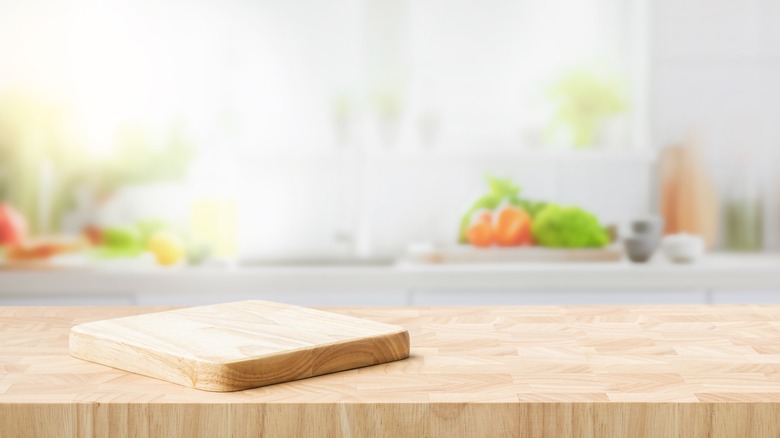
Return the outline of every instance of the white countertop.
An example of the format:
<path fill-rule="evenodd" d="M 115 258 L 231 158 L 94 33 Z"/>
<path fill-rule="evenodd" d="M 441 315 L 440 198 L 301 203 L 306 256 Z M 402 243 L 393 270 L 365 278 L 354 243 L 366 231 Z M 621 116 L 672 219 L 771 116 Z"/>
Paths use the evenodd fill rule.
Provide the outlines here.
<path fill-rule="evenodd" d="M 31 291 L 53 294 L 77 292 L 81 294 L 141 291 L 158 294 L 189 294 L 212 293 L 216 290 L 228 290 L 233 293 L 317 291 L 368 292 L 420 290 L 478 290 L 551 289 L 576 290 L 581 288 L 607 290 L 657 289 L 706 290 L 780 290 L 780 254 L 712 254 L 692 265 L 676 265 L 659 258 L 647 264 L 632 264 L 628 262 L 580 263 L 452 264 L 428 265 L 401 262 L 385 266 L 290 266 L 223 268 L 218 267 L 121 269 L 76 268 L 46 271 L 0 271 L 0 295 L 25 293 Z"/>

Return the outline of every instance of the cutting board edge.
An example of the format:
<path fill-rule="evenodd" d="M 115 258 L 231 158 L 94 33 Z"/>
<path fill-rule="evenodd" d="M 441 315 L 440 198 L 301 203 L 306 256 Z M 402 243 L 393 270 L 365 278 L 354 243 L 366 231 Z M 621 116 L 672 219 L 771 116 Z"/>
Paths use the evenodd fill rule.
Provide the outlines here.
<path fill-rule="evenodd" d="M 74 326 L 69 333 L 69 352 L 72 357 L 123 371 L 146 376 L 189 387 L 194 387 L 191 379 L 187 379 L 185 374 L 171 364 L 177 362 L 183 364 L 190 369 L 195 369 L 199 361 L 163 353 L 102 337 L 76 331 Z M 155 364 L 161 364 L 168 373 L 156 373 L 149 370 L 132 366 L 138 361 L 128 361 L 122 362 L 121 358 L 130 355 L 125 349 L 116 348 L 120 346 L 126 349 L 134 350 L 140 356 Z"/>
<path fill-rule="evenodd" d="M 215 362 L 183 357 L 125 343 L 77 331 L 78 325 L 70 329 L 69 340 L 69 350 L 72 357 L 101 365 L 201 390 L 216 392 L 229 392 L 254 388 L 264 386 L 357 368 L 391 362 L 408 358 L 411 350 L 408 330 L 398 327 L 399 331 L 372 337 L 361 338 L 327 344 L 306 350 L 293 350 L 280 353 L 227 362 Z M 372 343 L 383 342 L 389 346 L 398 344 L 400 348 L 390 348 L 390 353 L 374 360 L 342 363 L 338 366 L 326 367 L 316 371 L 309 367 L 309 372 L 299 372 L 270 378 L 238 379 L 231 384 L 215 382 L 213 376 L 223 374 L 225 370 L 245 374 L 263 361 L 295 361 L 309 355 L 316 358 L 332 354 L 344 347 L 352 348 L 357 344 L 368 342 Z M 135 363 L 133 356 L 140 356 L 158 365 L 154 367 L 141 368 L 127 365 Z M 136 352 L 133 355 L 119 346 Z M 166 371 L 156 373 L 152 369 Z M 192 373 L 182 372 L 188 368 Z M 97 350 L 100 354 L 89 354 Z M 99 348 L 94 348 L 96 343 Z"/>
<path fill-rule="evenodd" d="M 345 348 L 353 349 L 358 345 L 362 343 L 376 344 L 383 343 L 389 347 L 393 345 L 397 348 L 375 349 L 370 349 L 372 360 L 362 360 L 353 362 L 333 361 L 318 364 L 316 371 L 314 366 L 306 367 L 306 371 L 260 380 L 251 379 L 245 382 L 228 385 L 224 384 L 220 385 L 215 390 L 213 385 L 206 387 L 194 386 L 195 388 L 209 391 L 224 392 L 238 391 L 313 377 L 407 359 L 411 354 L 409 330 L 403 329 L 401 331 L 370 337 L 352 339 L 352 340 L 320 345 L 312 349 L 304 350 L 293 350 L 275 355 L 273 355 L 273 359 L 297 362 L 301 360 L 306 363 L 306 355 L 318 358 L 334 355 L 339 356 L 340 349 Z M 229 362 L 220 365 L 224 368 L 238 368 L 239 373 L 242 367 L 254 368 L 260 360 L 267 360 L 268 356 L 261 359 L 251 359 Z"/>

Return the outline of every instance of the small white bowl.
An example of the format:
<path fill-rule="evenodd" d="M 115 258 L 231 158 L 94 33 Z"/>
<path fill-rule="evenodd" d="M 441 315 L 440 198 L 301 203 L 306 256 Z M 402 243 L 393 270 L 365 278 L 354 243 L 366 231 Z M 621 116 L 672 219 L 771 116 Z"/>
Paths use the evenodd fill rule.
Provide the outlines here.
<path fill-rule="evenodd" d="M 674 263 L 693 263 L 701 257 L 704 253 L 705 247 L 704 240 L 699 236 L 687 234 L 675 234 L 664 237 L 662 244 L 662 252 Z"/>

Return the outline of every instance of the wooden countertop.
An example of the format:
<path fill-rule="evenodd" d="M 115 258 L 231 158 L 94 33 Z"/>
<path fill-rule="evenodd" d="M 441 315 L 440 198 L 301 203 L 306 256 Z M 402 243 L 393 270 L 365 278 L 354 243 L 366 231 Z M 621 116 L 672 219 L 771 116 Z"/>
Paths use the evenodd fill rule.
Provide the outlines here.
<path fill-rule="evenodd" d="M 111 436 L 257 436 L 263 433 L 269 436 L 537 436 L 780 436 L 780 306 L 703 306 L 549 307 L 331 308 L 327 310 L 407 327 L 411 336 L 411 358 L 402 361 L 234 393 L 208 393 L 82 361 L 68 356 L 68 331 L 72 325 L 95 320 L 168 309 L 143 307 L 0 307 L 0 423 L 5 429 L 1 436 L 32 435 Z"/>

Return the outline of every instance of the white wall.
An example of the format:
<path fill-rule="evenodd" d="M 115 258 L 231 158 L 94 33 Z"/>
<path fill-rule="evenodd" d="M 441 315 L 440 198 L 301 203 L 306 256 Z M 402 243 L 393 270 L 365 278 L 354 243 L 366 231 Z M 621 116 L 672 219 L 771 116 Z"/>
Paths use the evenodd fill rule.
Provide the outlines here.
<path fill-rule="evenodd" d="M 722 196 L 729 190 L 733 176 L 742 172 L 734 165 L 739 155 L 752 150 L 765 181 L 766 238 L 769 248 L 780 249 L 780 179 L 774 175 L 780 173 L 780 3 L 775 0 L 655 0 L 646 2 L 649 25 L 649 144 L 656 149 L 681 140 L 686 129 L 695 125 L 701 129 L 708 167 Z M 481 178 L 487 170 L 502 176 L 512 176 L 525 187 L 529 196 L 580 204 L 593 210 L 608 222 L 621 222 L 652 211 L 655 180 L 653 163 L 641 159 L 613 160 L 539 160 L 517 155 L 514 159 L 488 154 L 482 159 L 439 159 L 435 151 L 410 159 L 390 154 L 375 159 L 359 182 L 360 206 L 359 225 L 351 235 L 373 254 L 397 254 L 409 240 L 450 240 L 454 234 L 459 216 L 470 200 L 485 190 Z M 309 237 L 301 235 L 298 247 L 311 249 L 315 241 L 324 252 L 343 245 L 333 239 L 343 218 L 324 217 L 329 226 L 308 229 Z M 321 169 L 307 169 L 310 189 L 325 191 L 333 182 L 332 169 L 325 164 Z M 337 197 L 327 195 L 319 209 L 324 212 Z M 309 204 L 302 196 L 299 202 Z"/>
<path fill-rule="evenodd" d="M 267 154 L 267 145 L 239 157 L 243 203 L 240 236 L 242 254 L 263 257 L 314 257 L 355 254 L 365 256 L 393 257 L 402 254 L 408 244 L 415 241 L 455 242 L 460 217 L 472 202 L 487 191 L 484 174 L 513 178 L 530 198 L 583 206 L 597 214 L 606 223 L 622 223 L 652 211 L 652 160 L 627 139 L 620 143 L 621 152 L 607 151 L 564 157 L 535 149 L 522 130 L 535 118 L 532 94 L 543 95 L 548 85 L 566 68 L 588 61 L 607 59 L 627 76 L 636 76 L 636 53 L 645 54 L 633 29 L 641 0 L 539 1 L 494 0 L 477 4 L 463 1 L 417 0 L 400 1 L 372 0 L 364 1 L 369 27 L 364 45 L 367 53 L 351 53 L 364 58 L 368 84 L 351 83 L 355 109 L 351 116 L 349 140 L 335 151 L 325 148 Z M 383 73 L 399 81 L 407 105 L 396 121 L 397 137 L 390 145 L 379 137 L 370 102 L 357 86 L 373 87 Z M 432 109 L 439 118 L 439 140 L 432 145 L 422 142 L 418 127 L 420 115 Z M 632 100 L 633 109 L 640 113 L 645 102 Z M 314 143 L 322 147 L 330 142 L 319 138 Z"/>
<path fill-rule="evenodd" d="M 235 81 L 203 81 L 211 92 L 231 95 L 226 108 L 244 128 L 241 134 L 221 141 L 240 150 L 235 167 L 241 205 L 240 241 L 245 253 L 268 256 L 397 255 L 413 240 L 453 241 L 461 212 L 485 190 L 484 173 L 514 178 L 530 197 L 581 205 L 599 215 L 604 222 L 622 223 L 652 211 L 655 176 L 652 161 L 631 153 L 562 158 L 524 149 L 523 123 L 535 118 L 521 87 L 548 76 L 568 60 L 603 52 L 629 71 L 649 60 L 649 146 L 656 149 L 680 140 L 687 126 L 701 127 L 709 166 L 721 193 L 730 188 L 736 155 L 753 149 L 767 182 L 767 240 L 772 248 L 780 248 L 780 171 L 780 2 L 774 0 L 647 0 L 533 1 L 493 0 L 479 4 L 433 0 L 340 0 L 329 4 L 308 1 L 233 3 L 217 21 L 224 27 L 220 41 L 233 51 L 214 54 L 214 63 Z M 384 70 L 401 75 L 407 105 L 396 145 L 382 145 L 372 118 L 371 95 Z M 345 145 L 334 136 L 334 96 L 343 91 L 352 98 L 352 131 Z M 429 109 L 440 115 L 440 139 L 434 146 L 421 144 L 418 126 L 420 116 Z M 14 54 L 34 45 L 14 51 L 16 26 L 0 28 L 0 47 L 7 47 L 6 64 L 18 64 Z M 107 15 L 95 13 L 84 18 L 102 33 L 101 19 L 119 19 L 116 10 Z M 632 30 L 649 20 L 649 53 Z M 178 2 L 172 0 L 156 12 L 178 17 Z M 15 21 L 13 12 L 32 14 L 36 8 L 9 8 L 6 19 Z M 195 9 L 194 23 L 211 21 L 213 15 Z M 221 153 L 221 142 L 207 139 L 207 145 Z M 393 40 L 396 31 L 409 32 L 406 40 Z M 79 37 L 77 21 L 67 27 Z M 193 42 L 174 40 L 186 48 Z M 52 45 L 61 39 L 52 32 Z"/>
<path fill-rule="evenodd" d="M 773 0 L 656 0 L 650 2 L 652 13 L 651 127 L 656 145 L 662 146 L 679 140 L 687 126 L 698 125 L 702 132 L 708 163 L 721 194 L 728 190 L 734 173 L 745 174 L 736 165 L 739 155 L 753 149 L 766 183 L 766 239 L 771 248 L 780 248 L 780 217 L 777 213 L 780 200 L 779 179 L 774 175 L 780 173 L 780 2 Z"/>
<path fill-rule="evenodd" d="M 280 79 L 297 81 L 310 72 L 321 94 L 298 90 L 297 99 L 280 107 L 268 99 L 268 112 L 281 116 L 287 107 L 318 114 L 316 123 L 294 126 L 279 124 L 266 133 L 263 116 L 249 122 L 249 137 L 240 139 L 242 150 L 235 165 L 241 210 L 239 236 L 244 254 L 271 257 L 315 257 L 341 255 L 396 256 L 412 241 L 453 242 L 461 213 L 485 190 L 484 173 L 516 179 L 528 197 L 582 205 L 608 222 L 622 223 L 654 210 L 655 164 L 641 154 L 595 154 L 565 158 L 523 149 L 523 136 L 513 114 L 507 121 L 500 116 L 523 110 L 517 102 L 499 91 L 513 87 L 514 76 L 531 75 L 519 56 L 497 75 L 470 64 L 452 68 L 460 52 L 447 50 L 446 32 L 459 34 L 466 54 L 480 54 L 485 61 L 508 58 L 514 38 L 522 40 L 513 25 L 515 18 L 528 16 L 515 2 L 500 0 L 476 8 L 465 2 L 455 3 L 446 20 L 435 21 L 436 11 L 447 6 L 438 0 L 398 2 L 349 0 L 337 16 L 340 32 L 336 37 L 314 14 L 300 22 L 299 9 L 291 5 L 272 10 L 275 23 L 296 23 L 284 34 L 303 59 L 311 61 L 307 68 L 294 69 L 299 76 L 278 75 Z M 606 14 L 608 24 L 639 19 L 648 21 L 649 51 L 644 52 L 642 37 L 613 49 L 632 52 L 625 60 L 635 67 L 646 62 L 649 79 L 649 137 L 646 142 L 653 150 L 680 140 L 688 126 L 700 126 L 709 167 L 721 194 L 725 194 L 736 171 L 735 156 L 753 149 L 766 180 L 767 240 L 771 248 L 780 248 L 780 178 L 773 175 L 780 170 L 780 3 L 776 0 L 641 0 L 622 2 L 594 0 L 588 7 Z M 403 70 L 412 62 L 410 86 L 416 97 L 401 120 L 399 141 L 390 148 L 378 141 L 376 126 L 359 119 L 371 117 L 372 111 L 367 101 L 374 67 Z M 416 46 L 407 41 L 395 41 L 383 56 L 370 49 L 372 41 L 357 41 L 362 33 L 359 5 L 387 6 L 402 28 L 407 6 L 414 13 L 409 24 Z M 353 95 L 352 130 L 345 145 L 333 138 L 329 101 L 340 88 Z M 421 144 L 417 127 L 419 115 L 431 107 L 440 113 L 441 135 L 435 146 Z M 459 27 L 489 28 L 491 10 L 503 10 L 501 25 L 487 33 L 458 33 Z M 466 88 L 472 76 L 496 81 L 485 90 Z M 487 109 L 478 104 L 490 89 L 497 97 Z M 387 43 L 385 33 L 368 32 L 371 38 Z M 263 100 L 250 93 L 238 100 Z M 563 18 L 555 25 L 564 29 L 568 22 Z M 494 51 L 482 51 L 479 44 L 492 46 Z M 459 101 L 470 103 L 461 109 L 454 108 Z M 353 41 L 344 47 L 333 41 Z"/>

